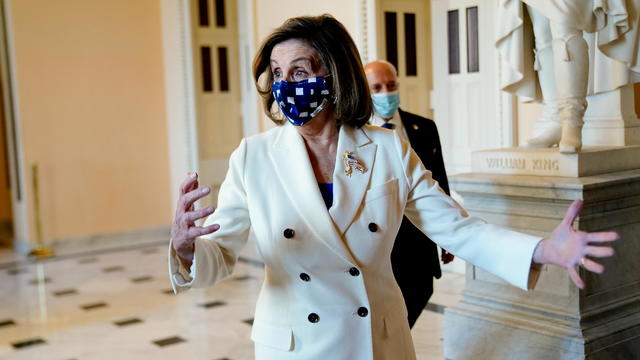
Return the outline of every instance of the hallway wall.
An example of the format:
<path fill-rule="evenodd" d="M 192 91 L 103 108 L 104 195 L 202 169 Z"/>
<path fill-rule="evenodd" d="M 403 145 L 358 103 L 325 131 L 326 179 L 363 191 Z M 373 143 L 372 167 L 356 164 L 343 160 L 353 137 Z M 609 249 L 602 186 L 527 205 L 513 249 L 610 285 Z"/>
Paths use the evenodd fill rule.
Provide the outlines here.
<path fill-rule="evenodd" d="M 44 241 L 77 236 L 114 232 L 169 224 L 171 215 L 167 140 L 159 0 L 59 0 L 53 1 L 11 0 L 11 9 L 19 120 L 22 125 L 21 140 L 24 150 L 24 167 L 30 226 L 33 230 L 33 196 L 31 188 L 31 165 L 36 162 L 40 168 L 42 222 Z"/>

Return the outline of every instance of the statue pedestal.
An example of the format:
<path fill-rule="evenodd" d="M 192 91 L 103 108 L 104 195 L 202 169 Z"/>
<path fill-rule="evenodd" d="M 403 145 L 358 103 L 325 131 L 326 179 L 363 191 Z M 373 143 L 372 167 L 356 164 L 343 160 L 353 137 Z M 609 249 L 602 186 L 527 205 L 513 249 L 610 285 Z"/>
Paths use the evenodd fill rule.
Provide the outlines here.
<path fill-rule="evenodd" d="M 640 146 L 627 146 L 625 147 L 586 147 L 576 154 L 561 154 L 557 148 L 534 149 L 522 148 L 511 148 L 479 151 L 472 153 L 472 173 L 485 173 L 519 175 L 582 177 L 636 169 L 640 169 Z"/>
<path fill-rule="evenodd" d="M 473 215 L 481 217 L 491 222 L 536 235 L 545 236 L 561 221 L 568 206 L 575 199 L 581 198 L 585 200 L 583 211 L 575 224 L 576 228 L 586 231 L 601 231 L 616 230 L 622 237 L 615 244 L 616 256 L 600 261 L 608 269 L 601 275 L 589 273 L 580 268 L 579 272 L 586 284 L 586 289 L 581 291 L 575 287 L 564 270 L 554 266 L 545 266 L 535 290 L 526 292 L 514 287 L 478 268 L 467 263 L 466 284 L 463 294 L 464 300 L 444 312 L 444 356 L 448 359 L 636 359 L 640 351 L 640 166 L 635 166 L 634 159 L 629 159 L 628 165 L 636 168 L 632 170 L 580 177 L 515 175 L 479 173 L 455 175 L 450 180 L 452 187 L 464 197 L 466 209 Z M 594 150 L 596 154 L 582 153 L 569 160 L 574 168 L 586 157 L 603 155 Z M 617 162 L 619 154 L 609 157 L 610 163 L 601 162 L 603 168 Z M 558 173 L 568 175 L 561 160 L 558 164 Z M 510 156 L 515 150 L 503 150 L 503 157 Z M 540 151 L 544 156 L 552 156 L 544 151 Z M 592 173 L 603 173 L 594 169 Z M 628 150 L 635 153 L 637 149 Z"/>

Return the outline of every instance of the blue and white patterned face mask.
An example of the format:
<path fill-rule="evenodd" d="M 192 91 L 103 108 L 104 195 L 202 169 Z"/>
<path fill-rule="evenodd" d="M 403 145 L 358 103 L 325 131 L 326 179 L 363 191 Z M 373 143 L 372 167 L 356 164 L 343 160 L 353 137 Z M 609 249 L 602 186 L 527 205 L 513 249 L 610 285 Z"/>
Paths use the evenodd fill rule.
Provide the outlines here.
<path fill-rule="evenodd" d="M 329 104 L 331 97 L 331 91 L 325 77 L 320 76 L 296 82 L 281 81 L 277 82 L 273 82 L 272 87 L 273 94 L 282 112 L 290 123 L 295 126 L 300 126 L 307 123 Z"/>

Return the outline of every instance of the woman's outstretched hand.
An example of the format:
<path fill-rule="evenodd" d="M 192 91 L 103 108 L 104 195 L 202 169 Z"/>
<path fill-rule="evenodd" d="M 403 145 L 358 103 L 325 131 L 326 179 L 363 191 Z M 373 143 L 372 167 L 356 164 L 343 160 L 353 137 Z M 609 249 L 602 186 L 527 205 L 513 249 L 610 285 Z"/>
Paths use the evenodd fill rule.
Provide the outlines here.
<path fill-rule="evenodd" d="M 172 245 L 183 265 L 189 270 L 193 261 L 194 251 L 194 242 L 196 237 L 212 233 L 219 229 L 219 224 L 214 224 L 209 226 L 203 227 L 196 226 L 195 221 L 208 216 L 214 212 L 214 208 L 208 207 L 195 211 L 194 204 L 196 201 L 206 196 L 210 193 L 210 189 L 206 187 L 202 188 L 198 188 L 198 177 L 194 171 L 181 183 L 180 192 L 175 217 L 172 225 L 171 232 Z"/>
<path fill-rule="evenodd" d="M 613 248 L 608 246 L 592 246 L 591 243 L 599 243 L 617 240 L 619 237 L 616 232 L 597 232 L 591 233 L 575 230 L 573 226 L 574 221 L 579 214 L 582 208 L 583 200 L 575 200 L 568 209 L 563 220 L 554 230 L 549 236 L 541 241 L 534 252 L 533 261 L 540 264 L 552 264 L 565 268 L 568 272 L 571 279 L 579 289 L 584 289 L 584 283 L 577 271 L 576 266 L 581 266 L 590 271 L 597 273 L 604 273 L 605 267 L 587 257 L 607 257 L 614 254 Z"/>

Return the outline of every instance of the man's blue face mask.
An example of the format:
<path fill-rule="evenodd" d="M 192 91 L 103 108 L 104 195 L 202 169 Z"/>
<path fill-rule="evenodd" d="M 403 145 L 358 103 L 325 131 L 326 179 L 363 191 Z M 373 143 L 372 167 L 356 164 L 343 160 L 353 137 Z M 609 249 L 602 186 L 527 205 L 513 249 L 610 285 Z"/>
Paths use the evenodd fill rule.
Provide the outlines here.
<path fill-rule="evenodd" d="M 396 89 L 396 91 L 385 93 L 378 93 L 372 94 L 372 99 L 375 111 L 379 115 L 387 119 L 392 117 L 398 109 L 400 100 L 399 93 Z"/>
<path fill-rule="evenodd" d="M 325 77 L 320 76 L 296 82 L 281 81 L 272 83 L 272 89 L 273 95 L 280 109 L 290 123 L 295 126 L 300 126 L 307 123 L 328 105 L 331 99 L 331 93 L 329 85 Z"/>

